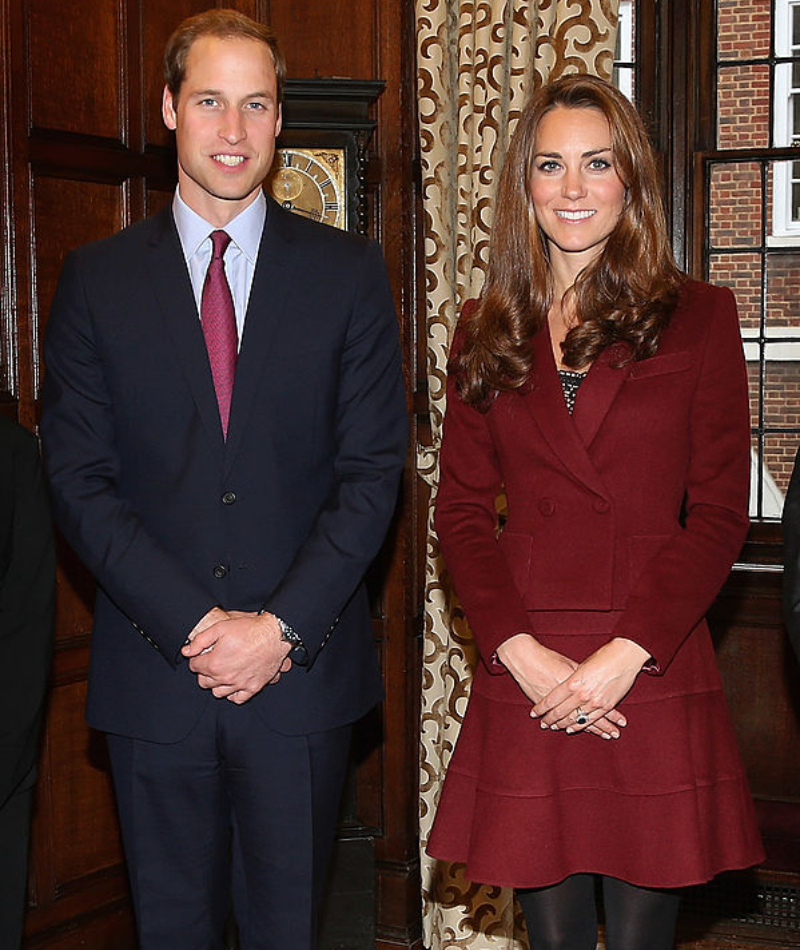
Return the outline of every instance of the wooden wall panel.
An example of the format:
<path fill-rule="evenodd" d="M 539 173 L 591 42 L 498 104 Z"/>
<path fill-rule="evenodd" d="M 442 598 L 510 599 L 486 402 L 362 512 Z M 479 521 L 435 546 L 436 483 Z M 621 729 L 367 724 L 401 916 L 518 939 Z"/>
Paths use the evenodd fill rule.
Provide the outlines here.
<path fill-rule="evenodd" d="M 280 39 L 288 64 L 289 75 L 296 78 L 309 78 L 317 76 L 332 76 L 365 79 L 379 78 L 390 80 L 394 78 L 376 71 L 379 36 L 377 29 L 377 0 L 361 0 L 357 5 L 350 0 L 330 0 L 326 3 L 316 2 L 299 3 L 294 0 L 268 0 L 268 19 Z M 383 1 L 384 11 L 390 15 L 398 8 L 398 3 Z"/>
<path fill-rule="evenodd" d="M 121 141 L 124 137 L 124 105 L 122 0 L 60 0 L 56 5 L 50 0 L 29 0 L 28 34 L 32 123 L 34 127 L 78 133 L 86 132 Z"/>
<path fill-rule="evenodd" d="M 58 541 L 59 562 L 57 576 L 56 619 L 56 645 L 67 644 L 87 643 L 92 625 L 92 606 L 94 602 L 95 587 L 94 580 L 86 569 L 72 555 L 60 535 Z"/>
<path fill-rule="evenodd" d="M 171 202 L 174 193 L 172 190 L 168 191 L 157 189 L 148 189 L 146 193 L 146 207 L 148 216 L 156 213 Z"/>
<path fill-rule="evenodd" d="M 56 687 L 51 695 L 46 733 L 60 737 L 58 743 L 50 741 L 45 749 L 46 763 L 51 779 L 59 794 L 53 797 L 49 819 L 53 840 L 59 843 L 53 864 L 54 879 L 58 889 L 64 890 L 80 879 L 119 864 L 121 847 L 104 739 L 100 735 L 86 729 L 84 718 L 86 685 L 84 681 Z"/>
<path fill-rule="evenodd" d="M 744 624 L 732 624 L 717 642 L 717 654 L 726 695 L 731 710 L 751 788 L 756 797 L 771 800 L 800 802 L 800 670 L 789 646 L 783 627 L 777 623 L 773 626 Z"/>
<path fill-rule="evenodd" d="M 84 243 L 106 237 L 122 228 L 127 218 L 127 190 L 125 184 L 75 180 L 41 174 L 33 177 L 33 222 L 35 237 L 35 310 L 39 317 L 40 334 L 43 332 L 65 256 L 68 251 Z"/>

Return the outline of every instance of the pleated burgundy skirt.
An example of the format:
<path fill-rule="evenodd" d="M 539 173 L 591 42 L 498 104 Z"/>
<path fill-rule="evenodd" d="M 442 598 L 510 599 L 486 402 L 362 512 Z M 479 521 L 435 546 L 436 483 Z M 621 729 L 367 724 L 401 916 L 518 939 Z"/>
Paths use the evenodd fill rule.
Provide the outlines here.
<path fill-rule="evenodd" d="M 643 887 L 676 887 L 708 881 L 721 871 L 751 866 L 765 859 L 751 797 L 725 700 L 707 627 L 704 622 L 693 631 L 663 675 L 642 673 L 620 707 L 629 721 L 619 740 L 544 730 L 529 715 L 531 705 L 509 674 L 492 675 L 481 665 L 477 671 L 465 719 L 447 774 L 427 849 L 433 857 L 466 863 L 467 878 L 480 883 L 520 887 L 547 886 L 578 872 L 603 873 Z M 612 612 L 539 612 L 532 616 L 542 644 L 580 661 L 608 640 L 619 615 Z"/>

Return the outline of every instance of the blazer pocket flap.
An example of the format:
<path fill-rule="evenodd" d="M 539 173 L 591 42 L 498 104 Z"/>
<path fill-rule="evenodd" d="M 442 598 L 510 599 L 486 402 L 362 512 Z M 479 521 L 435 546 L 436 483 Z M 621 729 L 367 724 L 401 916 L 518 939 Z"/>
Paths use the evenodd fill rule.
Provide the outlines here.
<path fill-rule="evenodd" d="M 692 363 L 692 355 L 685 351 L 667 355 L 659 356 L 633 363 L 628 378 L 630 380 L 648 378 L 680 372 L 690 367 Z"/>

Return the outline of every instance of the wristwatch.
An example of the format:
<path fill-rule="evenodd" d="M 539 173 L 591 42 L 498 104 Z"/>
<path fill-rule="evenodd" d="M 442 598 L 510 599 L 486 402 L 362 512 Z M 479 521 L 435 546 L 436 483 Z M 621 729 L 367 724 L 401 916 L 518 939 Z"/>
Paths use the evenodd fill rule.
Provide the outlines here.
<path fill-rule="evenodd" d="M 308 662 L 308 653 L 306 648 L 300 635 L 295 631 L 293 627 L 277 615 L 273 615 L 277 621 L 281 632 L 281 640 L 292 645 L 288 655 L 292 662 L 296 664 L 305 666 Z M 270 612 L 266 608 L 262 608 L 259 612 L 261 614 Z"/>
<path fill-rule="evenodd" d="M 300 636 L 289 624 L 279 617 L 275 617 L 281 630 L 281 639 L 285 642 L 289 643 L 296 647 L 302 645 L 302 639 Z"/>

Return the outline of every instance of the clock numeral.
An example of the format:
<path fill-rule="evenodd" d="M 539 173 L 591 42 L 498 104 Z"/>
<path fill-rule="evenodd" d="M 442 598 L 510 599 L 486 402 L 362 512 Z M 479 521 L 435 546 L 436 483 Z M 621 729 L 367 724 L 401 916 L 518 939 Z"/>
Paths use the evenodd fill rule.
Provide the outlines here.
<path fill-rule="evenodd" d="M 283 167 L 291 167 L 293 163 L 294 156 L 292 152 L 285 151 L 281 153 L 282 157 L 282 163 Z"/>
<path fill-rule="evenodd" d="M 326 212 L 330 211 L 334 212 L 338 212 L 339 208 L 339 203 L 336 201 L 329 201 L 324 203 L 324 208 Z"/>

